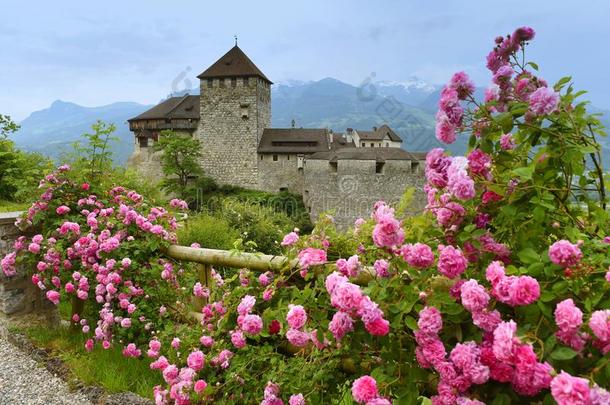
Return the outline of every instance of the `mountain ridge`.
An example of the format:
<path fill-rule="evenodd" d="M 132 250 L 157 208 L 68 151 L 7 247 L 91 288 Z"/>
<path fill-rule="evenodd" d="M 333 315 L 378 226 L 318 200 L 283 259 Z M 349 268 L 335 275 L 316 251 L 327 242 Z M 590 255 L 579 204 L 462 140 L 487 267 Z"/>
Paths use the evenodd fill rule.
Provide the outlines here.
<path fill-rule="evenodd" d="M 403 138 L 403 148 L 410 151 L 421 152 L 437 147 L 443 147 L 455 154 L 463 154 L 467 148 L 467 137 L 461 135 L 453 145 L 442 145 L 434 136 L 435 115 L 440 94 L 441 86 L 429 84 L 416 78 L 404 82 L 372 81 L 355 86 L 330 77 L 315 81 L 289 80 L 272 85 L 272 128 L 290 127 L 294 119 L 297 127 L 328 128 L 341 133 L 348 127 L 364 130 L 387 123 Z M 119 142 L 111 146 L 117 164 L 123 165 L 133 151 L 134 139 L 126 121 L 153 107 L 133 102 L 118 102 L 96 107 L 85 107 L 68 101 L 56 100 L 46 109 L 36 111 L 20 123 L 22 127 L 13 137 L 17 145 L 24 149 L 43 153 L 57 159 L 62 152 L 70 149 L 70 144 L 80 139 L 83 133 L 90 132 L 92 124 L 98 119 L 116 124 Z M 610 157 L 610 142 L 606 138 L 601 140 L 607 166 Z M 172 95 L 199 94 L 198 88 L 179 92 Z M 609 125 L 608 111 L 592 107 L 595 112 L 604 112 L 603 121 Z M 475 96 L 482 97 L 483 89 L 477 89 Z"/>

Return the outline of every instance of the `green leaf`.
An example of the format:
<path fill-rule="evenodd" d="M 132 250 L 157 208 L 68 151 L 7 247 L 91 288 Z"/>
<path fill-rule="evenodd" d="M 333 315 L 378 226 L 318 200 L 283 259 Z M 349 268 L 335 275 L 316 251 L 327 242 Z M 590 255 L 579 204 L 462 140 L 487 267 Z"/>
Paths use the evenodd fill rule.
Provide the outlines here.
<path fill-rule="evenodd" d="M 417 324 L 417 322 L 412 316 L 408 316 L 405 318 L 406 324 L 409 328 L 413 330 L 417 330 L 419 328 Z"/>
<path fill-rule="evenodd" d="M 529 62 L 525 65 L 527 65 L 531 66 L 534 70 L 538 71 L 539 70 L 539 66 L 535 63 L 533 62 Z"/>
<path fill-rule="evenodd" d="M 521 167 L 513 170 L 513 173 L 519 177 L 523 180 L 531 180 L 535 169 L 535 166 L 531 166 Z"/>
<path fill-rule="evenodd" d="M 540 262 L 540 257 L 536 251 L 535 251 L 531 248 L 526 248 L 522 250 L 518 253 L 518 255 L 519 259 L 525 264 L 530 264 L 538 262 Z"/>
<path fill-rule="evenodd" d="M 420 402 L 421 400 L 420 405 L 432 405 L 432 401 L 428 397 L 420 396 L 419 395 L 418 399 Z"/>
<path fill-rule="evenodd" d="M 550 356 L 552 359 L 561 361 L 564 360 L 569 360 L 575 357 L 577 353 L 573 350 L 567 347 L 559 347 L 552 352 Z"/>

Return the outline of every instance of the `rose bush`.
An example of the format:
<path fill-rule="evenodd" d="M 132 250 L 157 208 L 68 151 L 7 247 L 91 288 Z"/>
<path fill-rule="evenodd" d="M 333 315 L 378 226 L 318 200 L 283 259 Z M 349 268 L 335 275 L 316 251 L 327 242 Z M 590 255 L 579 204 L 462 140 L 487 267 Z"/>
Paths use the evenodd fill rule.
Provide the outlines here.
<path fill-rule="evenodd" d="M 605 135 L 596 117 L 586 113 L 585 102 L 579 102 L 568 77 L 551 87 L 536 73 L 538 65 L 525 59 L 525 45 L 534 38 L 534 30 L 524 27 L 505 37 L 498 37 L 486 60 L 493 80 L 483 102 L 473 99 L 475 86 L 464 72 L 456 73 L 441 93 L 436 132 L 438 139 L 449 144 L 459 136 L 469 136 L 470 152 L 464 157 L 453 157 L 441 149 L 431 150 L 426 159 L 426 213 L 410 217 L 380 201 L 375 205 L 370 220 L 359 219 L 347 233 L 336 232 L 331 217 L 323 217 L 310 235 L 288 234 L 281 243 L 297 266 L 258 275 L 244 268 L 238 272 L 212 272 L 213 284 L 209 290 L 195 283 L 190 293 L 208 299 L 201 312 L 199 325 L 170 329 L 158 335 L 148 332 L 148 348 L 133 344 L 125 346 L 125 356 L 142 356 L 144 350 L 166 383 L 154 389 L 156 403 L 212 402 L 278 404 L 361 403 L 369 405 L 431 403 L 438 404 L 516 403 L 609 404 L 610 394 L 605 390 L 610 381 L 610 264 L 607 201 L 598 137 Z M 78 224 L 56 216 L 83 215 L 78 204 L 66 204 L 66 196 L 58 196 L 58 202 L 44 210 L 57 221 L 49 231 L 68 238 L 73 247 L 60 249 L 73 254 L 85 249 L 91 241 L 75 245 Z M 176 271 L 140 256 L 138 263 L 149 263 L 149 270 L 134 286 L 160 282 L 195 282 L 175 279 Z M 171 232 L 142 230 L 135 217 L 131 229 L 149 241 L 147 255 L 156 255 L 155 245 L 172 241 Z M 17 257 L 39 257 L 47 248 L 38 242 L 21 240 Z M 104 302 L 101 311 L 115 310 L 114 292 L 108 292 L 107 275 L 103 269 L 99 288 Z M 119 249 L 109 232 L 100 242 L 101 258 Z M 81 264 L 95 274 L 109 265 L 94 258 Z M 44 287 L 54 284 L 44 261 L 37 273 Z M 108 215 L 120 230 L 128 217 L 117 213 Z M 11 270 L 16 258 L 9 254 L 2 264 L 6 272 Z M 136 318 L 123 312 L 110 325 Z M 135 294 L 126 285 L 127 312 Z M 102 342 L 113 340 L 103 332 L 105 313 L 101 314 Z M 77 280 L 69 290 L 86 291 Z M 59 295 L 52 293 L 47 297 L 55 302 Z"/>
<path fill-rule="evenodd" d="M 91 338 L 85 347 L 90 351 L 97 342 L 107 349 L 113 342 L 126 344 L 126 353 L 133 356 L 138 352 L 127 344 L 148 342 L 150 333 L 162 320 L 164 307 L 180 309 L 181 297 L 185 295 L 179 282 L 190 282 L 188 276 L 182 277 L 182 268 L 164 257 L 160 252 L 161 248 L 175 242 L 176 219 L 165 208 L 149 206 L 140 194 L 117 186 L 108 191 L 96 190 L 98 186 L 72 181 L 69 165 L 63 165 L 40 181 L 41 196 L 17 222 L 17 226 L 37 232 L 32 238 L 19 237 L 14 246 L 14 251 L 1 260 L 2 269 L 7 276 L 15 275 L 17 265 L 34 270 L 30 278 L 53 304 L 58 305 L 61 299 L 72 299 L 73 305 L 72 322 Z M 177 209 L 185 209 L 184 202 L 172 201 L 170 205 Z"/>

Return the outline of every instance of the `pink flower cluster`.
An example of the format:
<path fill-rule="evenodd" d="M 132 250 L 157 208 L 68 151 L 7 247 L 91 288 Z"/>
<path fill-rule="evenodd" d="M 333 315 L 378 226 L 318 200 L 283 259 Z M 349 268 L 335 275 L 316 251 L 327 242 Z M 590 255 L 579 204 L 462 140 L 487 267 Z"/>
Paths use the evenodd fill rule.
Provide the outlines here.
<path fill-rule="evenodd" d="M 441 97 L 439 103 L 439 110 L 436 116 L 436 136 L 439 141 L 449 144 L 454 142 L 456 138 L 456 133 L 462 125 L 463 115 L 464 111 L 459 102 L 465 99 L 472 95 L 474 88 L 474 84 L 464 72 L 457 72 L 451 79 L 448 85 L 445 86 L 441 93 Z"/>
<path fill-rule="evenodd" d="M 336 261 L 336 266 L 338 271 L 342 274 L 349 277 L 353 277 L 357 276 L 360 271 L 361 266 L 358 255 L 353 255 L 347 260 L 342 258 Z"/>
<path fill-rule="evenodd" d="M 297 347 L 302 347 L 307 345 L 312 335 L 303 330 L 304 327 L 307 321 L 307 313 L 301 305 L 294 305 L 290 304 L 286 318 L 289 328 L 286 334 L 286 337 L 291 344 Z"/>
<path fill-rule="evenodd" d="M 580 329 L 583 323 L 583 313 L 574 303 L 572 299 L 566 299 L 557 304 L 554 314 L 555 322 L 558 327 L 556 334 L 557 339 L 577 351 L 581 351 L 584 347 L 588 338 L 587 334 L 580 332 Z"/>
<path fill-rule="evenodd" d="M 181 210 L 185 211 L 188 210 L 188 205 L 186 201 L 178 199 L 171 199 L 169 205 L 171 206 L 170 207 Z"/>
<path fill-rule="evenodd" d="M 502 263 L 498 261 L 493 261 L 487 268 L 486 273 L 486 277 L 492 286 L 492 295 L 499 301 L 512 306 L 519 306 L 528 305 L 536 301 L 540 295 L 540 287 L 537 280 L 529 276 L 506 276 L 504 267 Z"/>
<path fill-rule="evenodd" d="M 604 355 L 610 352 L 610 310 L 599 310 L 592 313 L 588 324 L 593 333 L 596 338 L 597 339 L 593 342 L 594 346 L 598 347 Z"/>
<path fill-rule="evenodd" d="M 295 232 L 294 231 L 285 235 L 281 243 L 281 246 L 291 246 L 296 243 L 299 239 L 299 235 Z"/>
<path fill-rule="evenodd" d="M 583 255 L 580 249 L 580 244 L 573 244 L 566 240 L 560 240 L 550 245 L 548 255 L 551 261 L 556 264 L 565 267 L 574 266 L 578 264 L 582 259 Z"/>
<path fill-rule="evenodd" d="M 231 340 L 235 347 L 239 349 L 245 347 L 246 343 L 244 332 L 249 335 L 254 336 L 258 335 L 263 329 L 263 319 L 258 315 L 251 313 L 256 302 L 256 300 L 253 296 L 247 295 L 242 298 L 242 299 L 237 308 L 237 322 L 239 329 L 230 332 Z"/>
<path fill-rule="evenodd" d="M 510 382 L 514 390 L 521 395 L 532 396 L 549 387 L 552 368 L 548 363 L 539 363 L 531 345 L 522 343 L 516 335 L 517 324 L 513 321 L 500 323 L 491 335 L 485 335 L 481 355 L 482 362 L 490 368 L 490 378 L 500 382 Z"/>
<path fill-rule="evenodd" d="M 558 375 L 553 378 L 550 385 L 551 393 L 558 405 L 605 405 L 610 404 L 610 393 L 606 390 L 596 385 L 590 388 L 588 379 L 573 376 L 562 370 Z"/>
<path fill-rule="evenodd" d="M 472 279 L 461 283 L 458 282 L 461 302 L 465 309 L 471 313 L 474 324 L 478 327 L 487 332 L 493 332 L 497 326 L 501 321 L 501 316 L 497 309 L 490 311 L 488 308 L 490 297 L 484 287 L 478 284 L 476 280 Z"/>
<path fill-rule="evenodd" d="M 380 396 L 378 390 L 376 380 L 370 376 L 366 375 L 354 380 L 351 390 L 353 399 L 359 404 L 374 405 L 391 405 L 390 401 Z"/>
<path fill-rule="evenodd" d="M 298 255 L 299 264 L 301 268 L 301 276 L 305 277 L 310 266 L 314 266 L 323 264 L 327 262 L 327 256 L 325 250 L 308 247 L 308 248 L 301 250 Z"/>
<path fill-rule="evenodd" d="M 190 394 L 192 390 L 197 393 L 201 393 L 207 388 L 207 383 L 203 380 L 194 381 L 198 370 L 191 367 L 191 365 L 199 369 L 203 368 L 204 362 L 203 352 L 195 351 L 188 355 L 187 362 L 190 364 L 186 367 L 180 368 L 172 364 L 163 356 L 161 356 L 149 365 L 151 369 L 158 370 L 162 373 L 163 378 L 168 385 L 170 389 L 163 389 L 159 386 L 154 387 L 154 396 L 156 404 L 165 404 L 170 403 L 168 396 L 172 403 L 185 405 L 190 404 Z"/>
<path fill-rule="evenodd" d="M 349 332 L 353 330 L 354 326 L 354 318 L 360 318 L 364 324 L 366 329 L 370 334 L 378 336 L 385 336 L 389 331 L 389 322 L 383 318 L 384 314 L 377 304 L 373 302 L 370 298 L 362 293 L 359 286 L 349 282 L 346 277 L 336 272 L 334 272 L 327 277 L 325 283 L 326 288 L 331 298 L 331 304 L 339 310 L 333 317 L 329 325 L 329 329 L 338 342 Z"/>
<path fill-rule="evenodd" d="M 389 206 L 383 201 L 379 201 L 375 204 L 372 216 L 376 223 L 376 224 L 373 230 L 373 240 L 376 246 L 389 248 L 400 245 L 404 242 L 404 231 L 401 226 L 401 223 L 394 216 L 394 209 Z"/>
<path fill-rule="evenodd" d="M 280 386 L 270 381 L 268 381 L 264 389 L 263 399 L 259 405 L 283 405 L 284 403 L 280 397 Z M 288 402 L 289 405 L 306 405 L 305 397 L 300 393 L 291 395 Z"/>
<path fill-rule="evenodd" d="M 445 276 L 452 279 L 457 277 L 465 271 L 468 265 L 468 263 L 461 250 L 450 245 L 446 246 L 440 244 L 438 247 L 440 252 L 437 267 L 439 272 Z"/>
<path fill-rule="evenodd" d="M 413 244 L 408 244 L 401 246 L 400 253 L 402 257 L 410 266 L 422 269 L 427 268 L 433 265 L 435 259 L 434 254 L 432 250 L 428 245 L 421 243 L 417 243 Z"/>
<path fill-rule="evenodd" d="M 442 328 L 442 320 L 440 312 L 435 307 L 426 307 L 419 312 L 418 329 L 415 333 L 416 345 L 416 358 L 421 367 L 434 369 L 438 372 L 440 379 L 438 385 L 438 394 L 432 397 L 433 404 L 453 404 L 474 384 L 483 384 L 489 379 L 489 368 L 481 362 L 481 349 L 474 341 L 456 345 L 447 359 L 446 351 L 443 343 L 438 335 Z"/>
<path fill-rule="evenodd" d="M 546 87 L 540 87 L 531 94 L 529 98 L 529 108 L 532 113 L 538 116 L 547 115 L 557 110 L 559 104 L 560 98 L 559 94 L 553 90 Z"/>

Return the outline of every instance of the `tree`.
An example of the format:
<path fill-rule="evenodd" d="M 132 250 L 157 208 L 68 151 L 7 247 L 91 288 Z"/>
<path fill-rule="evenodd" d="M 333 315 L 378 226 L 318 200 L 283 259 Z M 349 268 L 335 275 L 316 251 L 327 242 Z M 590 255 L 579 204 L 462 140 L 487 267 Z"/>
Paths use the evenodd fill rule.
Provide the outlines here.
<path fill-rule="evenodd" d="M 201 145 L 199 140 L 187 135 L 181 135 L 169 130 L 161 132 L 159 139 L 153 146 L 153 150 L 157 152 L 162 152 L 161 159 L 162 169 L 165 176 L 165 188 L 173 191 L 173 186 L 177 186 L 179 194 L 184 194 L 188 185 L 189 178 L 203 176 L 203 171 L 198 161 L 201 157 Z"/>
<path fill-rule="evenodd" d="M 73 150 L 62 156 L 62 161 L 70 163 L 74 170 L 72 171 L 79 173 L 84 177 L 81 180 L 96 184 L 103 182 L 112 168 L 113 163 L 112 152 L 109 148 L 109 143 L 118 141 L 118 137 L 112 136 L 117 127 L 112 123 L 108 123 L 98 120 L 92 126 L 92 133 L 86 133 L 82 135 L 86 140 L 86 144 L 82 144 L 81 141 L 77 141 L 72 144 Z"/>
<path fill-rule="evenodd" d="M 0 141 L 1 139 L 5 139 L 7 138 L 9 134 L 16 132 L 20 127 L 18 124 L 14 123 L 8 115 L 4 115 L 0 114 Z"/>
<path fill-rule="evenodd" d="M 38 181 L 49 167 L 51 162 L 48 159 L 37 153 L 30 153 L 22 151 L 16 148 L 14 142 L 7 137 L 19 129 L 19 125 L 13 122 L 9 116 L 0 114 L 0 200 L 18 201 L 20 202 L 30 197 L 37 187 Z"/>

